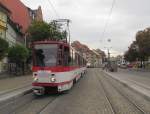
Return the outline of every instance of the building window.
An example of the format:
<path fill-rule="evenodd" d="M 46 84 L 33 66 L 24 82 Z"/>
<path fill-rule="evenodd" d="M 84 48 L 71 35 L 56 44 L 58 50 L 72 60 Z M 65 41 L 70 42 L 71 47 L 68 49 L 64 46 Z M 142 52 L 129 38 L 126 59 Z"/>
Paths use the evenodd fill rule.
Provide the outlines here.
<path fill-rule="evenodd" d="M 0 13 L 0 20 L 4 22 L 7 22 L 7 15 L 1 12 Z"/>
<path fill-rule="evenodd" d="M 0 28 L 0 37 L 4 39 L 5 37 L 5 30 L 4 30 Z"/>

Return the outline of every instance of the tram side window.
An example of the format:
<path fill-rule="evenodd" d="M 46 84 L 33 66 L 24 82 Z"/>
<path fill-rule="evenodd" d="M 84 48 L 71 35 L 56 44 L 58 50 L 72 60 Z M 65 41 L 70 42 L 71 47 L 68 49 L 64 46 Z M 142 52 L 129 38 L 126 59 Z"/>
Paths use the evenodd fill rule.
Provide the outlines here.
<path fill-rule="evenodd" d="M 78 55 L 79 54 L 75 53 L 75 65 L 78 65 Z"/>
<path fill-rule="evenodd" d="M 69 61 L 70 61 L 69 57 L 70 53 L 69 55 L 69 49 L 70 48 L 66 47 L 64 49 L 64 56 L 63 54 L 64 58 L 64 66 L 69 66 Z"/>
<path fill-rule="evenodd" d="M 76 66 L 76 54 L 74 50 L 72 50 L 72 65 Z"/>
<path fill-rule="evenodd" d="M 68 59 L 69 63 L 69 66 L 72 66 L 73 64 L 73 50 L 71 48 L 70 50 L 69 61 Z"/>
<path fill-rule="evenodd" d="M 57 62 L 58 60 L 57 64 L 59 65 L 63 65 L 63 50 L 62 45 L 60 45 L 58 51 L 58 57 Z"/>

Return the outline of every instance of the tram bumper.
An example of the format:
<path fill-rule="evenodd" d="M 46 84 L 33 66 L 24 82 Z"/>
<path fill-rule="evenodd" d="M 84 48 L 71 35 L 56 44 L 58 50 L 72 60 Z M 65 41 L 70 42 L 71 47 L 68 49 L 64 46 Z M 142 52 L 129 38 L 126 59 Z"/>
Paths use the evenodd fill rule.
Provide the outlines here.
<path fill-rule="evenodd" d="M 33 86 L 33 88 L 32 89 L 34 94 L 37 95 L 43 95 L 45 92 L 45 88 L 43 87 L 37 86 Z"/>
<path fill-rule="evenodd" d="M 67 90 L 68 90 L 72 87 L 73 83 L 73 81 L 65 83 L 64 82 L 60 83 L 32 83 L 33 89 L 34 92 L 39 94 L 40 93 L 44 94 L 42 93 L 45 92 L 43 93 L 47 92 L 45 93 L 49 92 L 47 93 L 52 92 L 52 93 L 55 92 L 61 92 Z"/>

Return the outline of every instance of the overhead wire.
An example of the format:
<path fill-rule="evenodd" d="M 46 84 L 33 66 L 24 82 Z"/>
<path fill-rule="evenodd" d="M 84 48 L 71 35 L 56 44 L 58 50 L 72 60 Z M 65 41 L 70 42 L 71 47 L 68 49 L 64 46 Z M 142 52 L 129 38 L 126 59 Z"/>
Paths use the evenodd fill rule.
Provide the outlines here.
<path fill-rule="evenodd" d="M 53 10 L 59 20 L 60 17 L 53 4 L 51 1 L 52 0 L 47 0 Z"/>
<path fill-rule="evenodd" d="M 102 32 L 101 38 L 103 39 L 99 41 L 102 41 L 104 40 L 104 35 L 105 37 L 106 30 L 109 24 L 110 18 L 113 12 L 114 7 L 116 2 L 116 0 L 113 0 L 111 6 L 110 11 L 106 20 L 106 22 L 104 26 L 104 28 Z"/>

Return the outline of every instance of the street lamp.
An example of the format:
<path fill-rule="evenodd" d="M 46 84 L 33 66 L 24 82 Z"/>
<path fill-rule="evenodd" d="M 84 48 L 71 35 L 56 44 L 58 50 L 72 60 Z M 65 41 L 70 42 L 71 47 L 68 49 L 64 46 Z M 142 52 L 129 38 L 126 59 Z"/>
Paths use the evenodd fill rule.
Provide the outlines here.
<path fill-rule="evenodd" d="M 110 49 L 113 47 L 103 47 L 107 49 L 108 57 L 108 62 L 110 59 Z"/>

